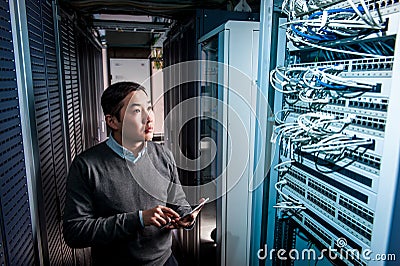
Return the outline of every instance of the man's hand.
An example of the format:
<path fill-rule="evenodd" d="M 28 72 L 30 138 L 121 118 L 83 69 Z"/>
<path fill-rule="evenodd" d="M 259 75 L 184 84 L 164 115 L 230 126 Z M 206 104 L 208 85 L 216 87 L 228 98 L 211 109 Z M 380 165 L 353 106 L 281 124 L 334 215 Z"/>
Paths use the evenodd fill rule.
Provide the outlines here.
<path fill-rule="evenodd" d="M 181 217 L 173 210 L 165 206 L 160 206 L 160 205 L 148 210 L 143 210 L 142 213 L 143 221 L 145 226 L 152 225 L 159 227 L 166 224 L 172 220 L 178 219 Z"/>
<path fill-rule="evenodd" d="M 182 228 L 186 228 L 192 226 L 194 223 L 196 219 L 196 218 L 203 207 L 203 206 L 197 210 L 196 211 L 181 218 L 176 218 L 171 220 L 171 225 L 167 226 L 167 228 L 172 229 Z M 199 204 L 203 202 L 205 200 L 203 197 L 201 200 L 200 198 Z"/>

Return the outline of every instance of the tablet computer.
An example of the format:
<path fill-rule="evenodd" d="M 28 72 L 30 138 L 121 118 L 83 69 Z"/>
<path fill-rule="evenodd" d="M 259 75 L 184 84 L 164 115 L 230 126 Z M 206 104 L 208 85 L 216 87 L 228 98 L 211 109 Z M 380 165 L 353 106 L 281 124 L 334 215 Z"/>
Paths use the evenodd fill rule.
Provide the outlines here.
<path fill-rule="evenodd" d="M 206 199 L 193 209 L 192 210 L 192 211 L 187 214 L 183 217 L 180 218 L 180 220 L 181 220 L 197 211 L 198 210 L 202 208 L 209 199 L 210 198 L 206 198 Z"/>
<path fill-rule="evenodd" d="M 205 200 L 198 205 L 193 209 L 192 210 L 192 211 L 188 213 L 184 216 L 179 219 L 180 220 L 182 220 L 189 216 L 195 212 L 199 210 L 204 206 L 207 201 L 209 201 L 209 198 L 206 198 Z M 163 229 L 172 223 L 170 222 L 169 222 L 166 224 L 159 228 L 162 229 Z"/>

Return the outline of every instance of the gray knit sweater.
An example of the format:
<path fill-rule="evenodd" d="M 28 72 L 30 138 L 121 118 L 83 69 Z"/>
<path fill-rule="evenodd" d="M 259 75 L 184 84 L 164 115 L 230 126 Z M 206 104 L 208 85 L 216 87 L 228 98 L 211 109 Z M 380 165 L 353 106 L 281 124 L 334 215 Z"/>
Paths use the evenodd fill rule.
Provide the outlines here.
<path fill-rule="evenodd" d="M 170 230 L 161 230 L 154 226 L 147 226 L 143 228 L 139 219 L 138 211 L 153 208 L 158 205 L 170 206 L 182 216 L 190 211 L 190 207 L 180 186 L 173 185 L 180 184 L 174 160 L 171 152 L 160 145 L 150 142 L 148 143 L 146 153 L 135 163 L 124 160 L 103 142 L 79 155 L 73 162 L 70 168 L 67 183 L 67 193 L 63 221 L 63 232 L 66 243 L 73 248 L 92 247 L 92 259 L 94 265 L 163 265 L 171 253 L 172 234 Z"/>

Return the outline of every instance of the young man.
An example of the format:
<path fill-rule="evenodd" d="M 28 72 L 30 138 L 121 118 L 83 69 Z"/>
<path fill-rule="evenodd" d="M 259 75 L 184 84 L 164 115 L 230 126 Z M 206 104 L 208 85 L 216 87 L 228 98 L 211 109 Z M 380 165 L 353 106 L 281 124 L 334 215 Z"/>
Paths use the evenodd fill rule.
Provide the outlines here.
<path fill-rule="evenodd" d="M 108 140 L 89 149 L 76 157 L 70 168 L 67 183 L 67 193 L 64 213 L 63 232 L 66 243 L 74 248 L 92 247 L 92 260 L 94 265 L 178 265 L 171 252 L 172 237 L 171 228 L 187 228 L 193 225 L 198 212 L 180 219 L 191 210 L 180 184 L 173 156 L 164 146 L 149 142 L 153 136 L 154 115 L 147 95 L 144 88 L 134 82 L 121 82 L 112 85 L 104 91 L 101 102 L 106 122 L 112 132 Z"/>

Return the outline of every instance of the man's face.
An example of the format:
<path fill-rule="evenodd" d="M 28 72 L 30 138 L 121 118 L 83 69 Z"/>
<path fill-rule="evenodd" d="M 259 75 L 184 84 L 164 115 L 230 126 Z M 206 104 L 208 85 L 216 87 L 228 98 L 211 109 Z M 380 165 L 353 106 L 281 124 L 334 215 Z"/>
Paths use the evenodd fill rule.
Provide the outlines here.
<path fill-rule="evenodd" d="M 125 147 L 124 143 L 128 145 L 146 140 L 150 140 L 153 138 L 154 122 L 154 115 L 151 103 L 146 95 L 143 91 L 139 90 L 131 93 L 127 95 L 123 101 L 123 106 L 120 112 L 120 125 L 119 129 L 122 135 L 122 142 Z"/>

